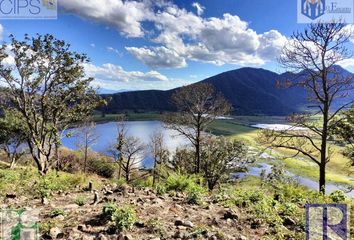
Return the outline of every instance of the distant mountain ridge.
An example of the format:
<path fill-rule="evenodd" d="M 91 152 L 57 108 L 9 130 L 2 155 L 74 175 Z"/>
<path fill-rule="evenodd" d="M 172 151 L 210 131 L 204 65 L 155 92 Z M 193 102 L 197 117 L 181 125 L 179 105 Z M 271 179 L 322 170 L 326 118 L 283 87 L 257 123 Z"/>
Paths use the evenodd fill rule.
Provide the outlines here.
<path fill-rule="evenodd" d="M 232 105 L 236 114 L 247 115 L 287 115 L 296 112 L 302 111 L 306 109 L 306 91 L 301 88 L 279 89 L 276 85 L 277 81 L 297 77 L 297 74 L 288 73 L 278 74 L 268 70 L 256 68 L 242 68 L 225 72 L 206 79 L 194 84 L 203 83 L 210 83 L 215 87 L 216 91 L 222 93 L 225 97 Z M 111 113 L 126 111 L 172 111 L 176 110 L 170 101 L 172 95 L 178 88 L 166 91 L 156 90 L 151 90 L 124 92 L 113 94 L 103 94 L 102 97 L 111 97 L 111 101 L 105 109 L 106 112 Z M 344 74 L 354 75 L 346 70 L 339 67 Z"/>

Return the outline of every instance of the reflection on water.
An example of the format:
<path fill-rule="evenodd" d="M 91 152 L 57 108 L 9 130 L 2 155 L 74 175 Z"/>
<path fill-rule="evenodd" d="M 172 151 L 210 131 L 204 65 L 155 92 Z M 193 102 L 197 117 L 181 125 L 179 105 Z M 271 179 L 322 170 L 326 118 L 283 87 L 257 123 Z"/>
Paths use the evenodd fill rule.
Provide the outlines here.
<path fill-rule="evenodd" d="M 144 144 L 148 145 L 152 134 L 157 131 L 161 131 L 164 137 L 165 145 L 170 152 L 174 152 L 176 148 L 188 145 L 188 143 L 186 139 L 178 134 L 176 131 L 164 128 L 163 123 L 159 121 L 134 121 L 132 122 L 126 122 L 125 124 L 127 131 L 127 136 L 131 136 L 139 138 Z M 110 146 L 116 142 L 117 134 L 117 122 L 108 122 L 110 123 L 97 124 L 93 131 L 97 138 L 93 146 L 91 147 L 93 151 L 100 152 L 105 154 L 109 154 L 109 150 Z M 65 137 L 63 140 L 63 145 L 68 148 L 76 150 L 78 145 L 79 137 L 74 133 L 78 131 L 76 129 L 67 130 L 73 133 L 73 136 L 69 138 Z M 144 157 L 143 166 L 146 167 L 151 167 L 151 157 L 147 149 Z"/>

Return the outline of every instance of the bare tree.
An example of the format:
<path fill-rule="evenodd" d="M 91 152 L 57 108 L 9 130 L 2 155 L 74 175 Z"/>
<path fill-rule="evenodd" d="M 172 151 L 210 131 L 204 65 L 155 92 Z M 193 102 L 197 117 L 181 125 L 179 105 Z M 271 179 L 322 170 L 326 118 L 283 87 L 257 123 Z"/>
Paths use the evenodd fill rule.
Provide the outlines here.
<path fill-rule="evenodd" d="M 215 93 L 214 87 L 210 84 L 196 84 L 183 87 L 175 92 L 172 97 L 172 101 L 178 109 L 178 112 L 174 114 L 170 113 L 165 117 L 164 121 L 168 127 L 177 131 L 184 136 L 191 142 L 195 149 L 194 173 L 199 173 L 201 164 L 200 153 L 201 144 L 203 139 L 203 131 L 205 131 L 207 126 L 215 120 L 217 116 L 221 116 L 227 114 L 231 109 L 231 105 L 226 101 L 222 95 Z"/>
<path fill-rule="evenodd" d="M 342 60 L 350 58 L 352 54 L 347 47 L 347 43 L 352 34 L 342 22 L 324 23 L 311 24 L 302 32 L 298 32 L 294 33 L 283 50 L 279 61 L 287 70 L 296 73 L 297 78 L 288 79 L 278 83 L 283 86 L 290 87 L 297 87 L 306 89 L 308 93 L 308 100 L 315 111 L 310 111 L 300 114 L 294 114 L 288 118 L 295 126 L 283 131 L 265 131 L 262 139 L 273 147 L 289 149 L 295 151 L 296 155 L 300 154 L 307 157 L 319 166 L 319 191 L 325 194 L 326 176 L 326 167 L 331 158 L 331 149 L 329 143 L 331 138 L 330 133 L 343 118 L 339 113 L 353 103 L 353 100 L 348 93 L 353 89 L 353 80 L 351 75 L 345 74 L 341 68 L 337 66 Z M 300 131 L 293 127 L 301 127 Z"/>
<path fill-rule="evenodd" d="M 125 138 L 124 142 L 121 148 L 121 151 L 122 161 L 119 163 L 124 176 L 127 183 L 128 183 L 132 180 L 131 175 L 139 169 L 144 158 L 145 149 L 145 145 L 138 138 L 130 136 L 130 137 Z"/>
<path fill-rule="evenodd" d="M 126 119 L 124 115 L 120 115 L 122 116 L 118 116 L 117 121 L 117 137 L 116 142 L 113 148 L 112 149 L 115 153 L 115 160 L 118 164 L 118 179 L 122 178 L 121 177 L 122 168 L 123 158 L 123 147 L 125 144 L 126 139 L 127 135 Z"/>
<path fill-rule="evenodd" d="M 153 186 L 155 186 L 156 182 L 158 180 L 161 173 L 161 166 L 167 162 L 169 154 L 169 152 L 166 148 L 164 144 L 164 139 L 163 135 L 161 131 L 158 131 L 153 134 L 150 139 L 150 146 L 149 144 L 150 153 L 152 154 L 153 164 L 152 174 L 153 178 Z"/>
<path fill-rule="evenodd" d="M 77 135 L 78 143 L 77 141 L 78 148 L 82 150 L 84 154 L 84 161 L 83 172 L 86 173 L 87 171 L 88 154 L 91 147 L 97 142 L 98 136 L 95 132 L 95 130 L 96 124 L 89 118 L 88 117 L 81 125 L 77 130 Z"/>

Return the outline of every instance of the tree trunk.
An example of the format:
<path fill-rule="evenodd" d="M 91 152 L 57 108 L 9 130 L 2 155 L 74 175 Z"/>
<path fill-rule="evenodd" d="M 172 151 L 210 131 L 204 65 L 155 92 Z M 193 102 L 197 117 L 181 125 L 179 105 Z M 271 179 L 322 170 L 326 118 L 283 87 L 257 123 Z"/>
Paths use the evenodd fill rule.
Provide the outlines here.
<path fill-rule="evenodd" d="M 155 157 L 154 162 L 153 171 L 152 178 L 153 176 L 153 181 L 152 186 L 154 187 L 156 183 L 156 176 L 157 164 L 157 160 Z"/>
<path fill-rule="evenodd" d="M 329 109 L 328 104 L 324 103 L 323 116 L 323 124 L 322 129 L 321 148 L 320 170 L 319 183 L 319 192 L 323 194 L 324 195 L 325 194 L 326 176 L 327 153 L 327 148 L 328 128 L 328 119 Z"/>
<path fill-rule="evenodd" d="M 10 169 L 14 169 L 16 164 L 16 156 L 12 156 L 11 158 L 11 162 Z"/>
<path fill-rule="evenodd" d="M 84 172 L 86 175 L 87 161 L 87 154 L 88 150 L 86 145 L 85 147 L 84 156 Z"/>

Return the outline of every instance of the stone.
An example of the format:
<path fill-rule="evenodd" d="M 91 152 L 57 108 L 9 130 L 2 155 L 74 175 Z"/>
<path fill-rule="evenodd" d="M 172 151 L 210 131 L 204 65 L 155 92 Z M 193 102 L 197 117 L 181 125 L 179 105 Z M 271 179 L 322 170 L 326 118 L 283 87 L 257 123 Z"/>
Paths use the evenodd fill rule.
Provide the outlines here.
<path fill-rule="evenodd" d="M 190 221 L 183 221 L 183 226 L 190 227 L 188 228 L 193 228 L 194 226 L 194 224 Z"/>
<path fill-rule="evenodd" d="M 57 227 L 54 227 L 50 229 L 49 234 L 50 235 L 52 239 L 61 239 L 65 236 L 64 235 L 61 229 Z"/>
<path fill-rule="evenodd" d="M 16 193 L 7 193 L 6 196 L 6 198 L 13 199 L 15 199 L 17 197 Z"/>
<path fill-rule="evenodd" d="M 238 216 L 237 215 L 233 210 L 229 209 L 225 211 L 223 215 L 223 217 L 225 220 L 230 219 L 234 220 L 238 220 Z"/>
<path fill-rule="evenodd" d="M 100 233 L 97 237 L 96 240 L 108 240 L 108 239 L 104 234 Z"/>
<path fill-rule="evenodd" d="M 77 229 L 80 231 L 85 231 L 86 230 L 86 226 L 82 224 L 78 225 Z"/>
<path fill-rule="evenodd" d="M 131 235 L 127 234 L 119 233 L 121 234 L 119 234 L 117 239 L 120 240 L 133 240 L 133 237 Z"/>
<path fill-rule="evenodd" d="M 283 224 L 288 226 L 292 226 L 296 225 L 295 219 L 294 221 L 293 219 L 289 217 L 285 217 L 283 221 Z"/>
<path fill-rule="evenodd" d="M 49 203 L 48 199 L 46 197 L 42 197 L 41 200 L 42 205 L 48 205 Z"/>

